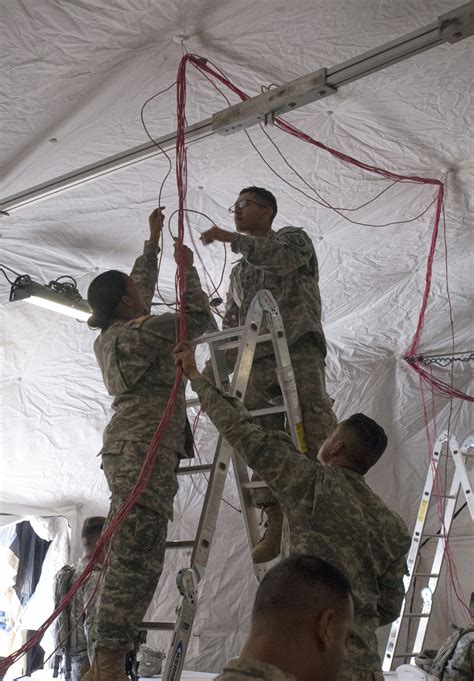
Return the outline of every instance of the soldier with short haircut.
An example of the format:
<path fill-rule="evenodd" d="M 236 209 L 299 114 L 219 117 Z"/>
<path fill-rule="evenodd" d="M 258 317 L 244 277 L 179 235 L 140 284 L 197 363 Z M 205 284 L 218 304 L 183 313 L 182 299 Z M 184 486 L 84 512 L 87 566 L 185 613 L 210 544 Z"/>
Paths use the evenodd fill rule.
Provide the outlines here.
<path fill-rule="evenodd" d="M 161 208 L 149 215 L 150 239 L 145 241 L 144 252 L 136 261 L 130 276 L 114 270 L 103 273 L 93 280 L 88 291 L 88 300 L 93 312 L 88 326 L 102 330 L 94 344 L 94 349 L 108 393 L 114 398 L 112 408 L 114 413 L 105 430 L 101 453 L 102 465 L 111 494 L 111 505 L 107 523 L 111 522 L 136 483 L 154 433 L 168 402 L 176 377 L 171 355 L 176 339 L 176 314 L 149 315 L 158 274 L 157 265 L 158 244 L 164 218 Z M 154 469 L 148 484 L 135 505 L 117 530 L 110 548 L 107 570 L 101 585 L 94 626 L 95 648 L 92 670 L 83 678 L 89 681 L 127 681 L 124 671 L 125 653 L 133 648 L 138 625 L 142 620 L 155 591 L 162 571 L 168 522 L 173 516 L 173 499 L 178 488 L 176 473 L 180 457 L 193 457 L 192 433 L 186 417 L 184 384 L 180 388 L 168 426 L 160 442 Z M 188 338 L 196 337 L 215 325 L 208 303 L 208 297 L 202 290 L 198 274 L 193 265 L 193 252 L 184 246 L 184 260 L 186 284 L 184 308 Z"/>
<path fill-rule="evenodd" d="M 292 557 L 281 561 L 266 574 L 258 589 L 253 609 L 251 631 L 239 657 L 230 661 L 215 681 L 334 681 L 338 680 L 347 641 L 352 629 L 353 617 L 353 605 L 348 581 L 336 568 L 313 556 L 306 555 Z"/>
<path fill-rule="evenodd" d="M 285 329 L 302 413 L 305 437 L 310 452 L 317 452 L 320 446 L 338 422 L 332 410 L 332 401 L 326 392 L 325 371 L 326 343 L 321 321 L 318 261 L 311 239 L 303 229 L 291 226 L 273 232 L 272 224 L 277 212 L 277 203 L 274 194 L 263 188 L 253 186 L 242 189 L 237 200 L 229 210 L 234 213 L 236 232 L 231 232 L 215 226 L 200 235 L 203 243 L 208 244 L 214 241 L 229 243 L 233 252 L 242 256 L 231 272 L 223 328 L 244 325 L 251 301 L 262 288 L 272 293 L 278 305 Z M 271 341 L 258 344 L 244 402 L 250 411 L 270 406 L 274 398 L 280 394 Z M 276 557 L 280 551 L 281 530 L 283 517 L 279 506 L 269 489 L 252 490 L 253 503 L 264 509 L 268 519 L 267 531 L 254 549 L 252 556 L 255 563 L 266 562 Z M 284 418 L 281 413 L 260 417 L 260 425 L 269 430 L 284 430 Z M 229 354 L 228 361 L 235 360 L 235 355 Z"/>
<path fill-rule="evenodd" d="M 312 554 L 326 561 L 341 571 L 350 582 L 354 604 L 354 628 L 347 647 L 347 657 L 340 679 L 344 681 L 384 681 L 375 633 L 377 628 L 395 620 L 399 614 L 404 595 L 403 577 L 406 571 L 406 557 L 411 541 L 405 524 L 367 485 L 363 476 L 378 460 L 386 449 L 387 439 L 382 427 L 363 414 L 356 414 L 341 422 L 321 446 L 315 460 L 300 454 L 287 434 L 283 432 L 268 432 L 256 423 L 238 400 L 225 396 L 197 369 L 193 352 L 189 344 L 181 343 L 175 351 L 175 360 L 182 365 L 200 399 L 202 407 L 221 434 L 247 464 L 261 476 L 275 495 L 288 518 L 290 533 L 290 554 Z"/>
<path fill-rule="evenodd" d="M 93 646 L 91 635 L 91 629 L 95 614 L 97 590 L 101 572 L 101 564 L 99 560 L 94 566 L 87 580 L 79 589 L 55 622 L 55 646 L 63 660 L 63 670 L 68 671 L 70 663 L 71 681 L 79 681 L 89 669 Z M 103 528 L 106 518 L 101 516 L 86 517 L 82 527 L 81 536 L 83 552 L 76 566 L 64 566 L 55 576 L 54 584 L 55 604 L 56 609 L 72 585 L 83 572 L 95 549 Z"/>

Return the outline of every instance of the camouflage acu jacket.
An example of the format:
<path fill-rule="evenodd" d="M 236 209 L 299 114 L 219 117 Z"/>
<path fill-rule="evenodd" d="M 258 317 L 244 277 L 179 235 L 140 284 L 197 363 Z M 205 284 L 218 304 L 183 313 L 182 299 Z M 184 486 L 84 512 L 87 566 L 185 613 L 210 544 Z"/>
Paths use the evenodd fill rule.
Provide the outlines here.
<path fill-rule="evenodd" d="M 263 478 L 280 503 L 289 521 L 290 533 L 290 551 L 294 554 L 313 554 L 332 564 L 344 573 L 351 583 L 355 609 L 354 630 L 348 645 L 346 669 L 352 672 L 361 670 L 370 673 L 381 672 L 381 663 L 378 654 L 375 632 L 378 627 L 394 620 L 398 616 L 404 595 L 403 576 L 406 570 L 406 557 L 410 544 L 410 537 L 402 519 L 388 508 L 384 503 L 367 485 L 362 476 L 348 469 L 324 466 L 307 458 L 299 453 L 286 433 L 265 431 L 252 420 L 249 414 L 237 400 L 226 397 L 203 376 L 192 381 L 193 388 L 198 394 L 203 407 L 216 427 L 248 465 Z"/>
<path fill-rule="evenodd" d="M 228 663 L 224 668 L 222 673 L 216 677 L 215 681 L 298 681 L 295 677 L 282 671 L 276 667 L 268 664 L 242 658 L 236 658 Z"/>
<path fill-rule="evenodd" d="M 175 369 L 172 352 L 176 342 L 175 329 L 176 315 L 172 313 L 148 316 L 157 278 L 158 242 L 146 241 L 143 254 L 136 261 L 130 276 L 141 290 L 146 306 L 143 317 L 134 320 L 114 322 L 98 336 L 94 344 L 94 349 L 108 393 L 114 397 L 112 408 L 114 413 L 104 432 L 102 453 L 119 451 L 122 441 L 133 441 L 150 442 L 166 405 L 175 380 Z M 186 271 L 185 313 L 188 338 L 196 337 L 210 328 L 215 329 L 215 323 L 209 309 L 207 295 L 202 291 L 198 274 L 194 267 L 188 267 Z M 162 440 L 162 445 L 174 450 L 182 456 L 192 456 L 192 436 L 186 416 L 184 386 L 179 393 L 170 422 Z"/>
<path fill-rule="evenodd" d="M 91 628 L 95 614 L 98 585 L 102 566 L 95 564 L 88 578 L 78 590 L 56 621 L 54 629 L 55 643 L 61 652 L 67 652 L 72 656 L 81 655 L 87 652 L 92 656 L 93 644 L 91 637 Z M 83 572 L 89 560 L 81 558 L 75 567 L 65 566 L 55 575 L 55 608 Z"/>
<path fill-rule="evenodd" d="M 474 626 L 456 630 L 448 639 L 438 652 L 434 660 L 429 673 L 441 681 L 472 681 L 474 678 Z"/>
<path fill-rule="evenodd" d="M 289 226 L 275 232 L 271 230 L 266 238 L 256 238 L 236 233 L 231 242 L 232 251 L 243 256 L 232 269 L 224 319 L 223 328 L 244 325 L 250 304 L 258 291 L 264 288 L 272 293 L 278 305 L 283 321 L 289 346 L 310 332 L 314 335 L 325 356 L 326 346 L 321 320 L 321 301 L 319 287 L 319 277 L 317 257 L 311 239 L 302 229 Z M 273 352 L 270 343 L 258 345 L 256 357 Z"/>

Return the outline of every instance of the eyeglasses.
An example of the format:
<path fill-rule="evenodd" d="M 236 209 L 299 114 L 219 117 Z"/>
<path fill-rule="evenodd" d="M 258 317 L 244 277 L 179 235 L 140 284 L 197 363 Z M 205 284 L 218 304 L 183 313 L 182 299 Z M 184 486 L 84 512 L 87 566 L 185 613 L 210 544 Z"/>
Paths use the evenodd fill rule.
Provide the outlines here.
<path fill-rule="evenodd" d="M 252 204 L 267 208 L 264 204 L 256 202 L 252 200 L 248 199 L 239 199 L 239 200 L 235 202 L 232 206 L 228 208 L 228 212 L 231 213 L 235 213 L 237 209 L 242 209 L 248 204 Z"/>

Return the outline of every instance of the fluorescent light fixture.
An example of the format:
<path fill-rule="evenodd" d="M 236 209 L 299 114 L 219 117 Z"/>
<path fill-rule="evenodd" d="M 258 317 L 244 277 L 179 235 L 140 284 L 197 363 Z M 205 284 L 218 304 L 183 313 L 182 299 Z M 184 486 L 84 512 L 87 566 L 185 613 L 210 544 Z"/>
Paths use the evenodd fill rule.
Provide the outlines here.
<path fill-rule="evenodd" d="M 10 296 L 10 301 L 15 301 L 24 300 L 34 305 L 54 311 L 74 318 L 81 321 L 87 321 L 91 315 L 92 311 L 86 300 L 82 298 L 77 288 L 75 280 L 71 277 L 61 277 L 47 285 L 43 285 L 32 281 L 28 275 L 20 275 L 15 281 L 12 286 Z"/>
<path fill-rule="evenodd" d="M 81 321 L 87 321 L 91 315 L 91 310 L 84 310 L 79 307 L 70 307 L 66 304 L 57 302 L 33 295 L 25 299 L 26 301 L 39 307 L 45 308 L 72 317 Z"/>

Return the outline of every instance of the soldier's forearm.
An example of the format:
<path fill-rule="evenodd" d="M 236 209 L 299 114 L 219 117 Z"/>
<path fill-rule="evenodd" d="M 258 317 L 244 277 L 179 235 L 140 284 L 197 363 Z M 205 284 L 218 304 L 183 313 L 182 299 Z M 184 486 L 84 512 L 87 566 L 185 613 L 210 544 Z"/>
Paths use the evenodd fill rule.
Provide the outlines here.
<path fill-rule="evenodd" d="M 201 374 L 200 376 L 191 380 L 192 389 L 197 392 L 203 408 L 208 415 L 212 422 L 233 448 L 246 460 L 251 454 L 252 447 L 245 447 L 244 443 L 250 433 L 256 434 L 260 428 L 256 424 L 252 424 L 250 415 L 240 402 L 235 398 L 224 396 L 221 391 L 212 384 L 209 379 Z"/>
<path fill-rule="evenodd" d="M 189 337 L 193 338 L 210 330 L 216 330 L 217 326 L 209 308 L 208 296 L 202 291 L 199 275 L 193 266 L 186 269 L 186 284 L 184 312 L 186 317 L 187 332 Z"/>
<path fill-rule="evenodd" d="M 158 241 L 144 241 L 144 246 L 143 253 L 136 260 L 130 275 L 130 277 L 141 291 L 147 309 L 150 308 L 155 289 L 158 274 L 157 263 L 157 255 L 159 251 Z"/>
<path fill-rule="evenodd" d="M 185 274 L 184 313 L 196 311 L 207 310 L 209 306 L 207 296 L 202 289 L 200 279 L 197 270 L 193 267 L 186 267 Z"/>

